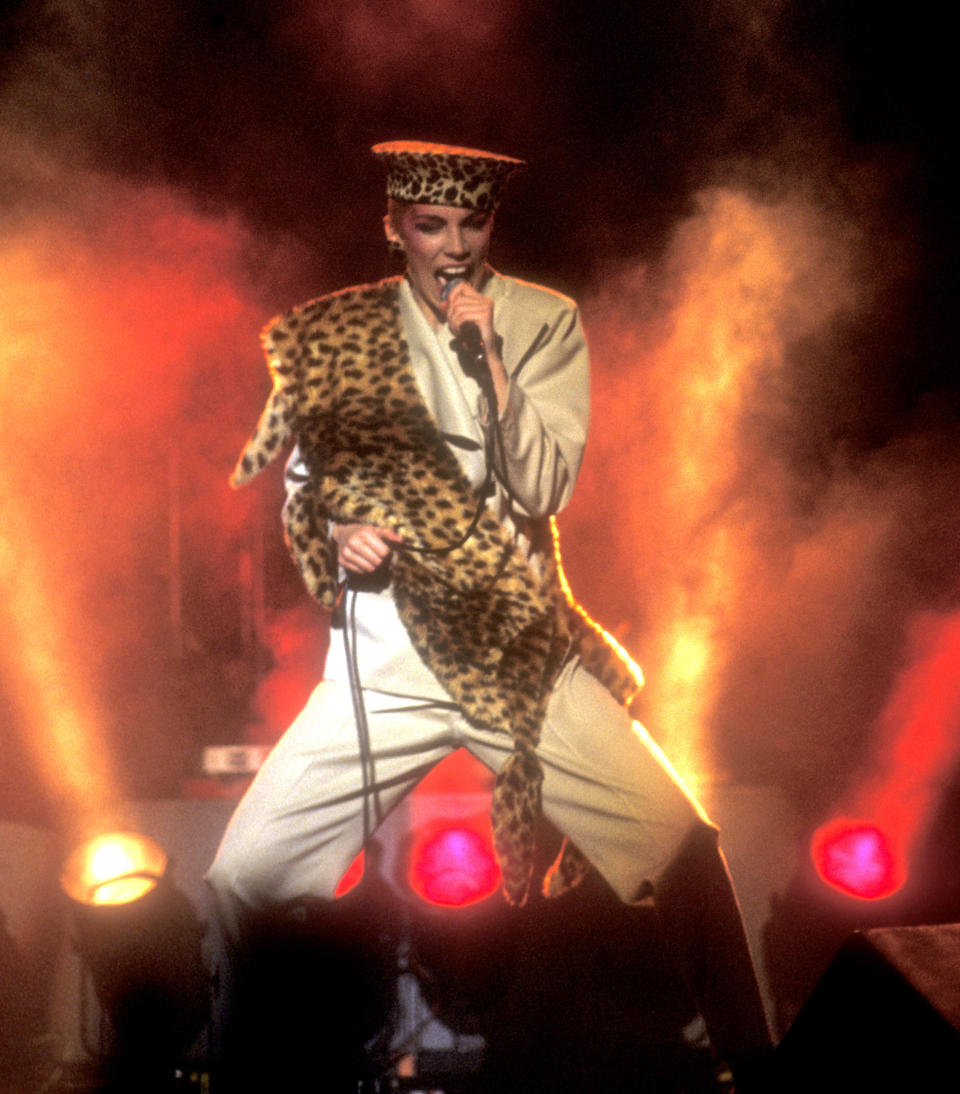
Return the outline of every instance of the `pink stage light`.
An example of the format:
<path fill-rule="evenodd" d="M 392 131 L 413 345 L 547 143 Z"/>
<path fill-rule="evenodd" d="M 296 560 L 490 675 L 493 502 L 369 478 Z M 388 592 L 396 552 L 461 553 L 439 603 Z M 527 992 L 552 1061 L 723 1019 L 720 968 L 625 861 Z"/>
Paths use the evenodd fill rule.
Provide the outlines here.
<path fill-rule="evenodd" d="M 847 895 L 866 900 L 876 900 L 890 896 L 902 887 L 906 878 L 905 867 L 886 834 L 875 826 L 866 822 L 842 818 L 821 827 L 814 835 L 811 846 L 811 855 L 818 874 L 823 881 Z"/>
<path fill-rule="evenodd" d="M 470 828 L 452 827 L 439 830 L 415 848 L 410 871 L 410 883 L 415 892 L 430 903 L 443 906 L 463 906 L 479 902 L 495 892 L 500 882 L 500 871 L 492 847 L 480 834 Z"/>

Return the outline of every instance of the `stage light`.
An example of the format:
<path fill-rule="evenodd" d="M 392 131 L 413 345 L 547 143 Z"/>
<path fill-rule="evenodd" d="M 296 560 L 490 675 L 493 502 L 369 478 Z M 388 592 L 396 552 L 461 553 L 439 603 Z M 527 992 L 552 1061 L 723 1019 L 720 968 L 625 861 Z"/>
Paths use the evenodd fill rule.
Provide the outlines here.
<path fill-rule="evenodd" d="M 101 1027 L 99 1043 L 86 1048 L 131 1088 L 145 1089 L 173 1071 L 208 1021 L 210 1005 L 209 979 L 202 958 L 201 945 L 204 929 L 188 899 L 171 883 L 167 854 L 156 842 L 132 832 L 119 832 L 99 836 L 78 847 L 69 857 L 60 875 L 61 887 L 71 902 L 75 946 L 109 1024 Z"/>
<path fill-rule="evenodd" d="M 410 871 L 410 884 L 416 893 L 431 903 L 443 906 L 458 907 L 480 902 L 497 890 L 500 879 L 500 871 L 492 847 L 479 833 L 468 827 L 443 827 L 414 845 Z"/>
<path fill-rule="evenodd" d="M 816 871 L 822 880 L 845 894 L 864 900 L 876 900 L 891 896 L 901 888 L 905 882 L 906 872 L 887 835 L 876 826 L 862 821 L 841 818 L 821 827 L 814 835 L 811 846 L 811 854 Z"/>
<path fill-rule="evenodd" d="M 167 856 L 160 846 L 145 836 L 126 832 L 103 834 L 79 846 L 68 859 L 61 874 L 61 885 L 68 896 L 80 905 L 120 905 L 134 902 L 154 889 L 164 876 L 167 866 Z"/>

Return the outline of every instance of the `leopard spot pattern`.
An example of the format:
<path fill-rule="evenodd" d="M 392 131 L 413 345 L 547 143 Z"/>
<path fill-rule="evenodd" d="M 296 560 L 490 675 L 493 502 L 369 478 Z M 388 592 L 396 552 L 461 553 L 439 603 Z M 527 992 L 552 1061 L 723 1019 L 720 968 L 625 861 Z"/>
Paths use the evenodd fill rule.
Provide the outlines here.
<path fill-rule="evenodd" d="M 471 721 L 511 736 L 515 747 L 495 786 L 492 817 L 505 894 L 515 903 L 523 903 L 530 885 L 542 774 L 536 750 L 547 701 L 558 671 L 583 636 L 566 604 L 554 565 L 537 574 L 489 511 L 482 509 L 473 535 L 459 546 L 480 502 L 423 403 L 401 332 L 397 278 L 320 298 L 270 323 L 261 336 L 274 384 L 265 409 L 238 462 L 232 481 L 238 486 L 256 475 L 294 438 L 309 471 L 309 479 L 292 490 L 285 512 L 285 538 L 310 593 L 329 609 L 339 594 L 336 548 L 328 532 L 329 522 L 366 522 L 393 529 L 413 548 L 453 548 L 436 554 L 401 548 L 394 553 L 390 578 L 398 611 L 414 647 Z"/>

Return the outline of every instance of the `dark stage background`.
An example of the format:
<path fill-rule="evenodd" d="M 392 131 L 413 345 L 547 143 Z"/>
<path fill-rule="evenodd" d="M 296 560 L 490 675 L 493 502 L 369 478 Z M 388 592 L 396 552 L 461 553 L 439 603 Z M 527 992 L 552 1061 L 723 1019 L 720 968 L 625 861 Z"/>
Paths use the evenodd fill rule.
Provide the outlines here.
<path fill-rule="evenodd" d="M 382 239 L 382 181 L 366 150 L 374 141 L 410 137 L 494 148 L 530 161 L 499 216 L 492 261 L 502 270 L 552 285 L 580 300 L 595 356 L 595 419 L 578 497 L 560 521 L 575 593 L 643 665 L 649 680 L 641 715 L 685 772 L 701 782 L 774 785 L 812 826 L 839 810 L 885 819 L 911 847 L 951 816 L 958 749 L 960 637 L 958 390 L 951 310 L 957 235 L 948 76 L 952 38 L 931 3 L 896 9 L 860 2 L 717 0 L 666 4 L 509 0 L 477 9 L 449 0 L 352 0 L 344 3 L 31 0 L 5 4 L 0 19 L 0 458 L 4 470 L 0 522 L 0 818 L 78 828 L 126 799 L 176 796 L 198 774 L 205 745 L 272 741 L 320 670 L 325 620 L 304 598 L 279 536 L 279 474 L 233 494 L 225 480 L 268 390 L 256 335 L 270 315 L 316 294 L 392 272 Z"/>

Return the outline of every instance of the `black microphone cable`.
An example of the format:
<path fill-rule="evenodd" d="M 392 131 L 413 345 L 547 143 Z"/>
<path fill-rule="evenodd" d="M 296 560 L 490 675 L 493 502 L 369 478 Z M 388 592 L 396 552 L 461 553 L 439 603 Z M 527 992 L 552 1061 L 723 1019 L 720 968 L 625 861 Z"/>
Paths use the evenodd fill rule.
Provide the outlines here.
<path fill-rule="evenodd" d="M 383 819 L 383 815 L 376 783 L 376 775 L 369 730 L 369 726 L 360 677 L 356 646 L 356 602 L 359 591 L 351 582 L 348 572 L 343 593 L 346 602 L 343 629 L 344 648 L 358 741 L 361 769 L 363 816 L 363 847 L 367 845 L 370 838 Z M 374 815 L 371 819 L 371 802 Z"/>

